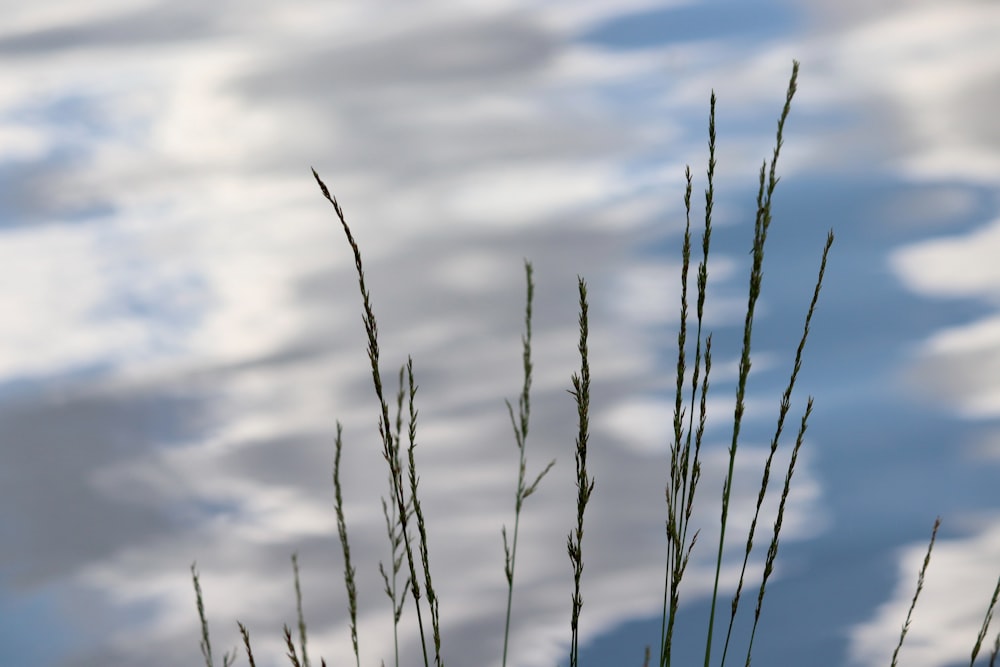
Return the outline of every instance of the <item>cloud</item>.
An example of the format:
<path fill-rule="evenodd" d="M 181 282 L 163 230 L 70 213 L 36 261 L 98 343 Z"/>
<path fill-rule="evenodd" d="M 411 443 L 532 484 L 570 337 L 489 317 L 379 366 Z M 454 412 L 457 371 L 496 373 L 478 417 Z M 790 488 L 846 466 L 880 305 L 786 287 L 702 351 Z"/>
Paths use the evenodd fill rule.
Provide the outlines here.
<path fill-rule="evenodd" d="M 618 296 L 618 286 L 636 286 L 641 299 L 652 300 L 658 271 L 632 263 L 635 247 L 677 237 L 661 216 L 678 212 L 683 162 L 705 159 L 703 128 L 711 76 L 740 119 L 771 112 L 787 78 L 791 45 L 779 42 L 724 77 L 723 55 L 704 65 L 705 44 L 624 54 L 573 40 L 609 15 L 606 3 L 501 6 L 457 12 L 452 2 L 414 9 L 395 2 L 360 11 L 322 3 L 285 7 L 260 2 L 252 7 L 151 5 L 141 12 L 108 3 L 89 16 L 24 17 L 0 39 L 0 50 L 24 69 L 26 83 L 7 87 L 1 136 L 28 128 L 35 139 L 17 147 L 16 160 L 35 160 L 0 244 L 0 256 L 16 277 L 1 293 L 16 313 L 0 333 L 0 373 L 10 402 L 0 414 L 21 479 L 2 487 L 3 506 L 20 508 L 9 552 L 20 590 L 55 585 L 70 619 L 99 639 L 62 665 L 172 665 L 197 660 L 197 630 L 187 566 L 197 559 L 219 647 L 235 644 L 234 617 L 249 623 L 263 663 L 281 659 L 278 626 L 293 614 L 288 556 L 300 551 L 313 644 L 334 662 L 349 651 L 330 511 L 333 421 L 344 421 L 347 512 L 359 573 L 364 651 L 378 658 L 391 631 L 375 565 L 386 553 L 379 502 L 384 486 L 353 261 L 332 212 L 308 176 L 314 164 L 341 201 L 360 244 L 379 323 L 386 384 L 409 354 L 415 359 L 420 395 L 419 462 L 449 654 L 481 665 L 496 655 L 504 587 L 499 526 L 510 523 L 515 452 L 502 399 L 520 388 L 521 257 L 535 261 L 537 287 L 531 465 L 560 460 L 525 511 L 514 634 L 519 665 L 550 664 L 561 656 L 568 593 L 564 533 L 572 521 L 572 445 L 574 411 L 565 391 L 576 362 L 576 274 L 592 281 L 596 423 L 606 441 L 592 454 L 598 494 L 588 528 L 589 635 L 658 604 L 648 582 L 661 578 L 663 449 L 629 447 L 620 424 L 651 415 L 644 393 L 660 376 L 649 343 L 673 317 Z M 756 163 L 771 137 L 747 123 L 720 173 Z M 822 487 L 801 467 L 802 513 L 814 511 Z M 660 80 L 665 54 L 684 64 L 685 84 Z M 707 488 L 718 488 L 723 462 L 710 456 Z M 754 471 L 763 450 L 749 445 L 740 470 Z M 791 516 L 789 537 L 810 533 L 804 518 Z M 676 126 L 661 131 L 665 111 L 682 111 Z M 718 279 L 728 284 L 731 264 L 722 257 Z M 696 578 L 703 591 L 708 570 L 698 561 Z M 415 631 L 408 625 L 402 639 L 412 649 Z M 716 321 L 731 323 L 728 301 Z"/>
<path fill-rule="evenodd" d="M 814 16 L 814 43 L 806 60 L 815 59 L 813 86 L 828 88 L 828 97 L 855 102 L 880 117 L 881 137 L 875 136 L 861 123 L 855 133 L 860 145 L 876 140 L 892 151 L 892 166 L 913 179 L 931 181 L 941 178 L 962 178 L 973 182 L 994 183 L 1000 152 L 1000 137 L 992 112 L 998 102 L 1000 69 L 991 54 L 995 43 L 992 37 L 1000 25 L 1000 13 L 995 6 L 973 0 L 942 5 L 934 2 L 894 3 L 825 3 L 817 7 Z"/>
<path fill-rule="evenodd" d="M 922 344 L 910 375 L 915 381 L 912 386 L 923 387 L 925 393 L 934 398 L 951 404 L 967 415 L 983 418 L 1000 414 L 1000 386 L 994 370 L 1000 361 L 1000 345 L 997 334 L 1000 329 L 1000 318 L 991 312 L 996 305 L 995 295 L 1000 284 L 1000 273 L 992 259 L 1000 249 L 1000 222 L 992 222 L 964 234 L 918 242 L 899 249 L 890 256 L 890 265 L 905 285 L 914 292 L 934 298 L 971 299 L 988 303 L 991 313 L 967 323 L 939 330 Z"/>

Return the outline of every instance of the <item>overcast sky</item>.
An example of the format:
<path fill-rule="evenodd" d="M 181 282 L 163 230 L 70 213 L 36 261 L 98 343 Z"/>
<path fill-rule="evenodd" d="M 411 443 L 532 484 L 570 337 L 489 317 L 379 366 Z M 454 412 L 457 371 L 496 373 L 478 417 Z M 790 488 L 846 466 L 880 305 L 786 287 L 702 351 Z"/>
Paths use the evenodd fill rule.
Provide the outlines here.
<path fill-rule="evenodd" d="M 534 375 L 528 473 L 558 460 L 521 517 L 510 665 L 528 667 L 566 664 L 572 579 L 564 541 L 575 519 L 575 406 L 566 391 L 577 367 L 577 275 L 589 282 L 593 387 L 590 469 L 597 482 L 586 519 L 582 664 L 641 664 L 643 645 L 658 642 L 662 596 L 666 475 L 678 311 L 685 164 L 695 173 L 694 223 L 702 221 L 709 95 L 718 94 L 715 229 L 706 326 L 715 333 L 713 384 L 695 548 L 682 615 L 696 634 L 704 632 L 746 294 L 758 170 L 770 153 L 794 58 L 802 65 L 781 159 L 730 525 L 737 557 L 827 233 L 837 233 L 792 412 L 796 424 L 808 394 L 817 402 L 796 471 L 774 582 L 764 608 L 754 664 L 884 665 L 895 646 L 935 516 L 944 521 L 902 660 L 913 667 L 949 667 L 967 660 L 1000 569 L 1000 6 L 986 0 L 827 1 L 479 0 L 475 2 L 162 2 L 0 2 L 0 515 L 0 664 L 48 667 L 164 667 L 201 662 L 190 564 L 197 560 L 218 659 L 237 642 L 236 618 L 249 626 L 260 666 L 286 665 L 280 627 L 295 620 L 290 555 L 298 551 L 313 662 L 353 662 L 330 480 L 336 420 L 343 424 L 345 509 L 358 576 L 362 663 L 391 663 L 392 624 L 377 564 L 390 559 L 379 500 L 387 491 L 353 257 L 335 215 L 309 172 L 315 166 L 342 206 L 363 253 L 387 379 L 412 355 L 419 391 L 418 464 L 448 665 L 500 665 L 506 592 L 500 526 L 512 526 L 517 454 L 504 402 L 520 392 L 525 258 L 535 268 Z M 401 628 L 404 665 L 416 665 L 414 612 L 407 607 Z M 782 472 L 792 440 L 777 455 Z"/>

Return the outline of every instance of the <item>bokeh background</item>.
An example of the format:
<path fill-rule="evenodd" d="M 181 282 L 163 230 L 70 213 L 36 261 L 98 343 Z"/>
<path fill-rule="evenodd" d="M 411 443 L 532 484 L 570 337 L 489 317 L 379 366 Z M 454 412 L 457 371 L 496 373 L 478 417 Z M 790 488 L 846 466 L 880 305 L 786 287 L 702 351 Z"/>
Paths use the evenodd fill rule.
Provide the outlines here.
<path fill-rule="evenodd" d="M 260 666 L 284 664 L 280 625 L 295 621 L 290 554 L 299 553 L 313 660 L 352 661 L 330 479 L 336 419 L 343 423 L 346 514 L 359 578 L 362 662 L 391 661 L 391 624 L 377 564 L 390 559 L 378 497 L 386 492 L 353 259 L 334 214 L 309 173 L 313 165 L 340 200 L 364 254 L 388 378 L 412 355 L 419 387 L 418 461 L 448 665 L 500 665 L 505 596 L 501 524 L 512 525 L 517 455 L 503 399 L 519 394 L 525 257 L 536 267 L 535 372 L 528 472 L 558 459 L 522 516 L 511 664 L 526 667 L 566 664 L 572 576 L 564 544 L 575 515 L 574 461 L 575 408 L 566 390 L 576 367 L 576 275 L 590 284 L 593 391 L 590 469 L 596 480 L 584 541 L 583 665 L 641 664 L 643 647 L 658 642 L 662 594 L 666 473 L 676 339 L 685 164 L 695 172 L 695 225 L 701 222 L 710 91 L 718 92 L 718 169 L 708 325 L 715 334 L 715 379 L 697 524 L 704 529 L 689 572 L 679 654 L 692 662 L 702 640 L 748 273 L 758 169 L 771 150 L 793 58 L 802 62 L 776 193 L 729 536 L 738 553 L 826 234 L 837 235 L 792 414 L 796 420 L 808 392 L 816 400 L 755 650 L 755 665 L 887 665 L 935 516 L 944 523 L 903 658 L 912 667 L 964 664 L 1000 569 L 1000 6 L 985 0 L 705 1 L 262 2 L 3 1 L 0 47 L 0 664 L 46 667 L 163 667 L 202 662 L 189 565 L 197 560 L 218 655 L 237 644 L 236 618 L 249 625 Z M 417 665 L 412 609 L 402 627 L 403 664 Z"/>

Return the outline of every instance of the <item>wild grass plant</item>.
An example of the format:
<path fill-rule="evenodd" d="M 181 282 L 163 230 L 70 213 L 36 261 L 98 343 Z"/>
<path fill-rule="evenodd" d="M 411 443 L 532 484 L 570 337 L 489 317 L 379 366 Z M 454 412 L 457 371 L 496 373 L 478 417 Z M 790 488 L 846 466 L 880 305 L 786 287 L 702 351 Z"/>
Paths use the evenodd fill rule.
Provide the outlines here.
<path fill-rule="evenodd" d="M 672 427 L 665 487 L 666 513 L 663 598 L 660 639 L 655 654 L 660 667 L 671 666 L 682 582 L 700 531 L 691 525 L 701 474 L 701 458 L 712 366 L 712 334 L 705 331 L 705 306 L 708 284 L 716 160 L 715 93 L 710 98 L 707 181 L 700 255 L 697 266 L 693 324 L 690 315 L 688 276 L 692 261 L 692 172 L 686 168 L 685 223 L 682 245 L 681 287 Z M 393 620 L 393 666 L 400 667 L 399 628 L 408 596 L 412 604 L 424 667 L 442 667 L 439 603 L 432 581 L 425 516 L 420 503 L 415 452 L 417 445 L 416 391 L 412 358 L 399 370 L 393 421 L 381 374 L 378 326 L 366 284 L 361 253 L 339 204 L 316 171 L 312 172 L 322 194 L 333 207 L 353 253 L 361 297 L 373 386 L 379 403 L 378 428 L 388 472 L 388 500 L 381 500 L 392 557 L 389 567 L 378 563 Z M 728 620 L 716 609 L 721 597 L 720 582 L 744 415 L 746 389 L 751 368 L 754 315 L 761 290 L 766 243 L 772 219 L 772 199 L 779 180 L 776 169 L 783 142 L 783 131 L 796 90 L 799 64 L 794 62 L 770 160 L 764 159 L 760 169 L 748 289 L 727 468 L 721 496 L 721 513 L 710 611 L 705 630 L 703 664 L 724 666 L 736 647 L 734 629 L 775 458 L 781 442 L 834 237 L 831 230 L 821 251 L 818 272 L 762 471 L 754 513 L 747 531 L 739 578 L 729 605 Z M 586 281 L 578 278 L 580 370 L 571 376 L 569 391 L 577 407 L 576 465 L 577 515 L 566 540 L 573 580 L 570 604 L 569 666 L 579 666 L 579 621 L 582 611 L 584 513 L 597 483 L 587 468 L 591 380 L 588 357 L 589 320 Z M 533 266 L 525 261 L 526 300 L 522 355 L 523 382 L 516 406 L 506 402 L 518 455 L 513 530 L 502 527 L 507 597 L 501 665 L 507 667 L 514 594 L 520 519 L 525 503 L 555 463 L 550 462 L 535 475 L 528 475 L 527 450 L 531 409 Z M 800 417 L 787 465 L 754 604 L 752 625 L 745 641 L 744 667 L 750 665 L 767 584 L 774 571 L 787 500 L 814 401 L 810 396 Z M 355 665 L 361 666 L 357 627 L 357 593 L 340 480 L 341 424 L 337 421 L 333 470 L 334 504 L 344 561 L 344 577 Z M 310 667 L 297 557 L 291 556 L 298 619 L 296 644 L 291 628 L 284 626 L 284 640 L 291 667 Z M 895 667 L 922 587 L 941 520 L 936 521 L 891 665 Z M 193 564 L 191 569 L 202 633 L 201 650 L 207 667 L 215 667 L 198 573 Z M 970 667 L 975 663 L 987 635 L 1000 593 L 999 578 L 971 654 Z M 256 667 L 248 629 L 237 622 L 250 667 Z M 1000 647 L 999 632 L 990 651 L 989 666 L 995 667 Z M 222 667 L 234 664 L 236 651 L 223 655 Z M 717 622 L 726 624 L 724 640 L 715 636 Z M 647 645 L 643 667 L 648 667 L 654 651 Z"/>

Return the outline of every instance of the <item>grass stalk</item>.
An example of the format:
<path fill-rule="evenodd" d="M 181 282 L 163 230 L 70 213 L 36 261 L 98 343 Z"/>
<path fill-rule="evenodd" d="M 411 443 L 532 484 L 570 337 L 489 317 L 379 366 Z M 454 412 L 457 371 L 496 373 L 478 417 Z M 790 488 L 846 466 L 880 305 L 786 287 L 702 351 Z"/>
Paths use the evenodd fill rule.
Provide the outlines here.
<path fill-rule="evenodd" d="M 400 533 L 400 524 L 394 503 L 390 505 L 383 496 L 381 503 L 386 524 L 387 534 L 391 549 L 391 577 L 386 571 L 384 565 L 380 560 L 379 569 L 384 582 L 384 591 L 390 600 L 393 614 L 393 642 L 395 667 L 399 667 L 399 641 L 398 630 L 410 582 L 408 577 L 401 589 L 398 585 L 398 577 L 405 554 L 400 552 L 403 538 Z M 402 408 L 405 395 L 404 375 L 405 366 L 400 368 L 398 383 L 395 429 L 395 439 L 397 444 L 394 451 L 398 455 L 402 426 Z"/>
<path fill-rule="evenodd" d="M 246 628 L 244 624 L 238 621 L 237 624 L 241 634 L 248 659 L 250 667 L 256 667 L 255 659 L 252 651 L 248 629 Z"/>
<path fill-rule="evenodd" d="M 791 406 L 791 400 L 796 380 L 801 369 L 803 354 L 810 330 L 811 321 L 816 307 L 824 279 L 828 255 L 834 240 L 832 230 L 828 235 L 822 254 L 819 271 L 812 298 L 806 316 L 802 334 L 797 347 L 790 377 L 780 402 L 778 420 L 765 463 L 753 517 L 749 529 L 739 581 L 732 602 L 730 619 L 720 665 L 724 665 L 728 650 L 749 560 L 753 547 L 753 541 L 760 513 L 769 484 L 771 467 L 782 435 L 786 418 Z M 784 492 L 779 506 L 783 509 L 793 468 L 791 465 L 788 470 Z M 778 534 L 776 529 L 772 542 L 776 550 Z M 797 440 L 796 450 L 792 458 L 793 462 L 800 444 Z M 802 423 L 803 433 L 806 425 Z M 780 526 L 780 520 L 776 527 Z"/>
<path fill-rule="evenodd" d="M 342 449 L 342 424 L 336 421 L 335 454 L 332 478 L 334 489 L 334 502 L 338 533 L 344 559 L 344 576 L 350 619 L 350 628 L 352 644 L 356 660 L 356 666 L 360 667 L 359 645 L 357 630 L 357 593 L 355 579 L 355 569 L 352 564 L 343 505 L 342 489 L 340 481 L 340 465 Z M 305 656 L 305 632 L 303 624 L 302 631 L 302 643 L 304 660 L 308 660 Z M 296 590 L 298 596 L 298 581 L 296 576 Z M 299 601 L 300 619 L 301 623 L 301 601 Z M 293 563 L 296 562 L 293 556 Z"/>
<path fill-rule="evenodd" d="M 440 650 L 441 646 L 438 599 L 432 581 L 430 569 L 426 528 L 424 517 L 418 494 L 419 479 L 416 473 L 415 459 L 417 412 L 415 408 L 415 395 L 418 388 L 414 381 L 412 358 L 408 358 L 406 367 L 407 375 L 409 417 L 408 438 L 408 469 L 410 489 L 410 500 L 419 536 L 418 547 L 423 572 L 432 629 L 435 655 L 435 663 L 438 667 L 442 665 Z"/>
<path fill-rule="evenodd" d="M 200 648 L 207 667 L 214 667 L 214 663 L 211 645 L 209 629 L 203 599 L 203 595 L 197 570 L 196 563 L 192 563 L 190 570 L 196 595 L 196 605 L 201 627 L 201 637 Z M 232 653 L 226 652 L 223 657 L 223 667 L 230 667 L 235 659 L 235 649 Z"/>
<path fill-rule="evenodd" d="M 567 542 L 568 554 L 573 567 L 574 587 L 572 599 L 570 667 L 578 667 L 579 649 L 579 639 L 578 630 L 580 613 L 583 603 L 580 586 L 584 563 L 582 553 L 582 539 L 584 531 L 584 513 L 595 483 L 589 476 L 586 466 L 589 430 L 590 378 L 588 351 L 588 335 L 589 331 L 587 291 L 584 279 L 578 277 L 578 285 L 580 304 L 579 327 L 580 334 L 578 348 L 581 360 L 581 368 L 579 374 L 574 373 L 571 379 L 573 389 L 569 391 L 576 401 L 578 416 L 578 434 L 576 440 L 577 498 L 577 522 L 575 530 L 570 532 Z"/>
<path fill-rule="evenodd" d="M 998 577 L 997 583 L 988 606 L 982 625 L 971 653 L 970 667 L 973 666 L 981 648 L 988 631 L 1000 594 L 1000 577 Z M 991 655 L 990 664 L 992 667 L 995 662 L 1000 651 L 1000 633 L 999 632 Z"/>
<path fill-rule="evenodd" d="M 899 641 L 893 653 L 891 661 L 891 667 L 896 667 L 898 656 L 910 626 L 912 615 L 917 603 L 919 596 L 922 591 L 924 583 L 926 571 L 929 565 L 938 530 L 941 522 L 939 516 L 935 521 L 925 557 L 918 574 L 917 586 L 900 633 Z"/>
<path fill-rule="evenodd" d="M 530 391 L 532 378 L 531 335 L 532 310 L 534 290 L 532 263 L 525 260 L 526 288 L 525 331 L 522 337 L 522 356 L 523 378 L 522 390 L 518 400 L 518 410 L 516 418 L 512 404 L 509 400 L 505 400 L 519 453 L 518 479 L 515 500 L 515 517 L 512 541 L 508 546 L 506 527 L 501 527 L 505 554 L 505 574 L 508 585 L 502 660 L 502 666 L 506 667 L 508 651 L 516 559 L 521 509 L 526 498 L 534 492 L 541 480 L 556 463 L 553 459 L 530 484 L 526 484 L 526 443 L 529 429 L 530 409 Z"/>
<path fill-rule="evenodd" d="M 669 667 L 670 661 L 673 629 L 679 597 L 678 587 L 683 571 L 684 535 L 683 514 L 679 512 L 679 497 L 683 497 L 682 489 L 686 481 L 682 464 L 684 435 L 684 380 L 686 373 L 686 348 L 688 301 L 688 277 L 690 262 L 691 238 L 690 228 L 691 198 L 693 184 L 690 166 L 685 169 L 686 185 L 684 200 L 686 215 L 686 222 L 682 245 L 681 288 L 681 304 L 678 331 L 678 355 L 676 378 L 675 404 L 673 416 L 673 441 L 671 445 L 669 479 L 665 493 L 667 508 L 666 532 L 667 536 L 667 548 L 664 590 L 663 613 L 661 618 L 660 667 Z"/>
<path fill-rule="evenodd" d="M 300 662 L 294 642 L 292 638 L 292 634 L 290 629 L 286 624 L 283 629 L 286 648 L 286 655 L 290 660 L 292 667 L 304 667 L 304 665 Z"/>
<path fill-rule="evenodd" d="M 759 186 L 753 246 L 751 251 L 753 256 L 736 395 L 732 438 L 729 450 L 729 465 L 723 488 L 719 538 L 712 598 L 705 648 L 704 667 L 709 667 L 718 594 L 718 586 L 721 570 L 728 516 L 740 431 L 745 410 L 745 392 L 751 365 L 750 354 L 755 307 L 760 294 L 763 272 L 764 249 L 771 218 L 771 199 L 777 183 L 776 166 L 782 145 L 784 124 L 790 111 L 791 102 L 795 93 L 799 66 L 798 61 L 793 61 L 793 68 L 787 91 L 785 104 L 778 122 L 775 147 L 765 188 L 766 159 L 760 170 Z"/>
<path fill-rule="evenodd" d="M 299 634 L 300 646 L 302 657 L 302 667 L 310 667 L 306 645 L 307 643 L 307 634 L 302 605 L 302 598 L 297 553 L 293 553 L 291 557 L 293 568 L 294 587 L 296 598 L 297 621 Z"/>
<path fill-rule="evenodd" d="M 745 667 L 750 667 L 753 643 L 760 619 L 763 600 L 765 594 L 767 582 L 773 572 L 774 564 L 778 552 L 779 538 L 791 482 L 797 459 L 804 437 L 809 417 L 813 407 L 813 398 L 809 396 L 806 408 L 801 419 L 800 426 L 787 470 L 771 541 L 766 558 L 755 609 L 754 620 L 748 644 L 745 663 Z"/>
<path fill-rule="evenodd" d="M 399 456 L 395 451 L 399 444 L 392 437 L 388 405 L 385 399 L 379 364 L 380 355 L 377 324 L 371 303 L 370 295 L 365 282 L 363 266 L 360 250 L 346 221 L 342 209 L 314 168 L 312 172 L 324 196 L 334 209 L 353 253 L 363 305 L 363 321 L 368 342 L 368 355 L 372 370 L 373 385 L 380 405 L 378 428 L 383 445 L 383 456 L 390 469 L 390 489 L 396 503 L 403 543 L 410 576 L 410 588 L 416 613 L 424 665 L 429 667 L 426 637 L 420 600 L 421 596 L 420 586 L 416 571 L 417 566 L 408 527 L 409 516 Z"/>
<path fill-rule="evenodd" d="M 399 667 L 399 642 L 398 629 L 406 599 L 406 593 L 410 584 L 407 578 L 401 589 L 398 585 L 398 576 L 404 555 L 398 551 L 403 541 L 396 528 L 398 524 L 394 504 L 391 511 L 388 503 L 382 497 L 382 506 L 392 553 L 392 575 L 387 574 L 383 563 L 379 562 L 379 569 L 384 582 L 384 591 L 390 600 L 393 616 L 393 632 L 394 666 Z"/>
<path fill-rule="evenodd" d="M 690 167 L 685 168 L 685 229 L 682 246 L 681 289 L 681 307 L 678 331 L 678 355 L 669 480 L 666 491 L 667 509 L 667 550 L 665 574 L 663 613 L 661 618 L 660 665 L 666 667 L 671 663 L 672 638 L 679 602 L 679 587 L 698 533 L 688 542 L 687 535 L 697 484 L 700 478 L 700 449 L 705 423 L 706 397 L 710 367 L 710 337 L 706 340 L 705 365 L 698 429 L 694 441 L 694 454 L 692 458 L 693 421 L 699 386 L 699 375 L 702 364 L 702 336 L 705 296 L 707 289 L 707 267 L 712 229 L 711 220 L 714 201 L 715 143 L 715 118 L 716 98 L 714 90 L 710 98 L 708 184 L 705 193 L 705 217 L 702 245 L 703 256 L 698 266 L 695 357 L 692 372 L 690 403 L 686 412 L 688 420 L 686 437 L 684 433 L 684 379 L 686 375 L 686 350 L 688 303 L 688 277 L 691 253 L 691 199 L 693 185 Z"/>

